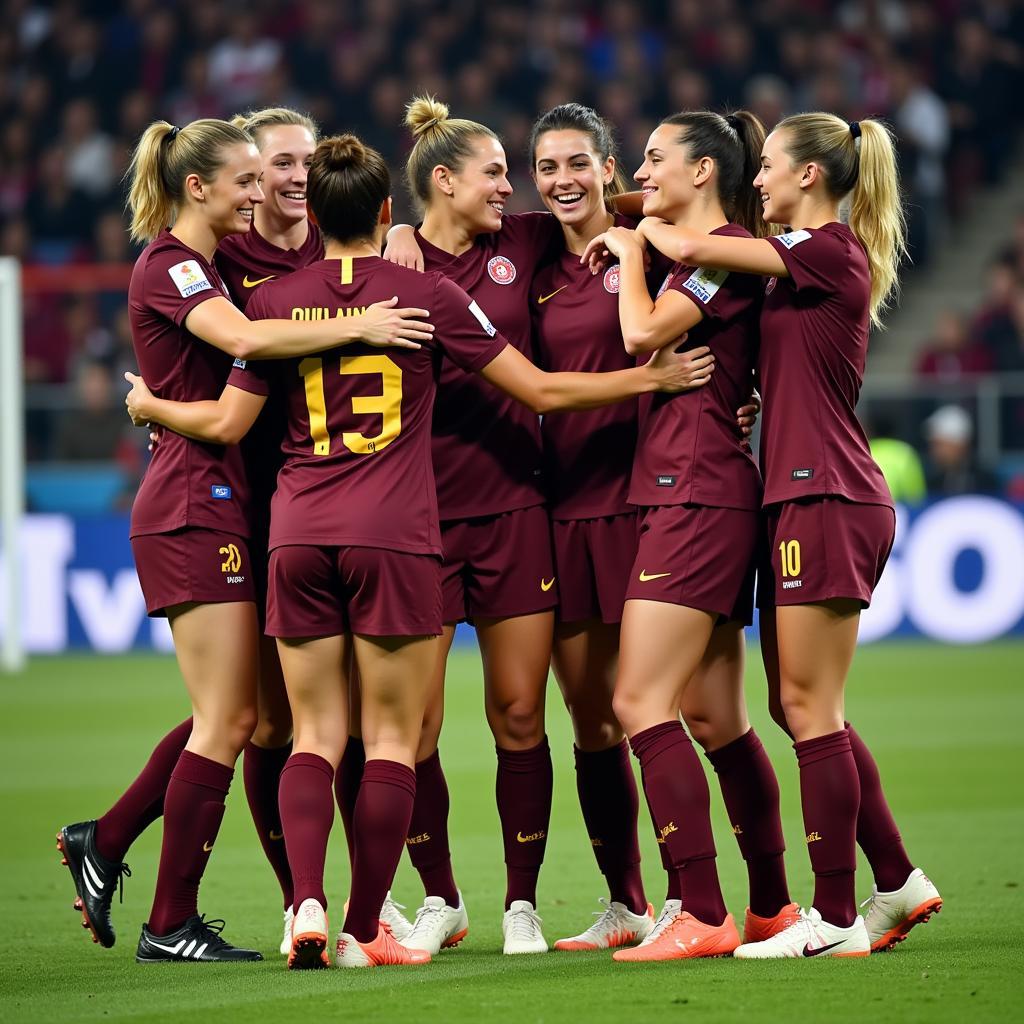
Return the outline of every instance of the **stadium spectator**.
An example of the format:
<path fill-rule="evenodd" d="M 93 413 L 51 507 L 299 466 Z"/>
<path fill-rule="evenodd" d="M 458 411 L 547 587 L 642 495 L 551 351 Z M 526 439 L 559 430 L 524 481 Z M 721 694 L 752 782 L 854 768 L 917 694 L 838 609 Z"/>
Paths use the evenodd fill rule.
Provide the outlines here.
<path fill-rule="evenodd" d="M 872 424 L 862 417 L 865 430 L 868 435 L 871 455 L 881 470 L 894 501 L 910 504 L 917 504 L 925 498 L 927 492 L 923 465 L 920 457 L 913 446 L 895 436 L 896 432 L 890 423 L 878 416 Z"/>
<path fill-rule="evenodd" d="M 69 185 L 95 199 L 106 195 L 114 184 L 115 170 L 114 143 L 110 136 L 98 128 L 96 105 L 89 99 L 82 97 L 73 100 L 64 108 L 62 136 L 60 140 L 64 153 L 64 168 Z"/>
<path fill-rule="evenodd" d="M 937 318 L 934 337 L 921 351 L 917 367 L 919 376 L 945 382 L 961 381 L 965 376 L 987 373 L 993 369 L 993 359 L 990 351 L 970 333 L 965 315 L 948 309 L 941 312 Z"/>
<path fill-rule="evenodd" d="M 104 363 L 89 359 L 80 365 L 75 383 L 77 407 L 70 409 L 63 414 L 59 422 L 54 443 L 54 457 L 61 461 L 97 461 L 110 459 L 112 453 L 131 452 L 134 446 L 131 426 L 127 423 L 119 396 L 115 395 L 111 372 Z"/>
<path fill-rule="evenodd" d="M 925 433 L 928 444 L 927 486 L 929 495 L 943 497 L 968 493 L 998 494 L 998 482 L 993 473 L 979 463 L 973 451 L 973 426 L 970 415 L 962 407 L 950 404 L 941 407 L 925 421 Z"/>

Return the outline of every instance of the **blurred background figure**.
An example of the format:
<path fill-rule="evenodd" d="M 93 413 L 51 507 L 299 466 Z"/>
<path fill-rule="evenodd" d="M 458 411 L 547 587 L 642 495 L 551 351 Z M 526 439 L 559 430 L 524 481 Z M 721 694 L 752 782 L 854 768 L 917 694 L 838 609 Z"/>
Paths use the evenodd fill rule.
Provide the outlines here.
<path fill-rule="evenodd" d="M 942 405 L 925 422 L 925 434 L 928 446 L 927 484 L 929 496 L 942 497 L 969 493 L 996 494 L 999 490 L 997 479 L 991 471 L 978 462 L 973 449 L 973 425 L 969 413 L 959 405 Z"/>
<path fill-rule="evenodd" d="M 897 437 L 893 424 L 881 416 L 877 416 L 871 421 L 864 420 L 865 429 L 868 434 L 871 453 L 881 470 L 894 500 L 901 503 L 913 505 L 923 501 L 927 492 L 922 461 L 916 449 L 909 443 Z"/>

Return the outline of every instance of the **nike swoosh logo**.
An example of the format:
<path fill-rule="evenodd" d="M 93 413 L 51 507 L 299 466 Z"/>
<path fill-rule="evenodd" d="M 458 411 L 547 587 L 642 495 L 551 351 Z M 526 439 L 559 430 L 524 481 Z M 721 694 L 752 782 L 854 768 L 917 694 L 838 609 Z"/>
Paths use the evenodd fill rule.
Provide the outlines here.
<path fill-rule="evenodd" d="M 246 288 L 252 288 L 268 281 L 274 279 L 275 275 L 271 275 L 255 280 L 250 280 L 247 274 L 243 279 L 243 286 Z"/>
<path fill-rule="evenodd" d="M 638 577 L 640 582 L 646 582 L 670 576 L 672 572 L 665 572 L 661 573 L 649 574 L 643 569 Z"/>
<path fill-rule="evenodd" d="M 823 954 L 841 944 L 843 940 L 814 949 L 811 949 L 809 945 L 805 945 L 802 951 L 803 957 L 811 957 Z"/>
<path fill-rule="evenodd" d="M 542 577 L 540 584 L 541 588 L 543 592 L 548 592 L 552 587 L 555 581 L 555 577 L 552 577 L 550 581 L 545 581 Z"/>
<path fill-rule="evenodd" d="M 563 286 L 548 295 L 540 296 L 539 295 L 537 301 L 538 305 L 543 304 L 569 286 Z"/>
<path fill-rule="evenodd" d="M 276 832 L 273 830 L 269 830 L 269 839 L 272 841 L 278 841 L 283 839 L 283 832 Z"/>
<path fill-rule="evenodd" d="M 520 843 L 527 843 L 535 841 L 545 837 L 545 833 L 543 831 L 524 837 L 520 830 L 517 834 L 517 841 Z"/>
<path fill-rule="evenodd" d="M 213 844 L 212 844 L 207 841 L 203 845 L 203 850 L 206 852 L 211 852 L 213 848 Z"/>

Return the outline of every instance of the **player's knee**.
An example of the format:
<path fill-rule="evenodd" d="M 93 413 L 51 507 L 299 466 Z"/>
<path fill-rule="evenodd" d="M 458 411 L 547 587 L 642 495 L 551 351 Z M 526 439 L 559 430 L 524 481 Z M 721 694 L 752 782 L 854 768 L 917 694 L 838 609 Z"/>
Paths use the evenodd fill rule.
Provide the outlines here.
<path fill-rule="evenodd" d="M 258 716 L 258 720 L 251 737 L 252 742 L 261 747 L 273 749 L 285 746 L 292 739 L 292 722 L 290 714 L 269 714 L 264 708 Z"/>
<path fill-rule="evenodd" d="M 772 695 L 768 701 L 768 709 L 770 716 L 777 726 L 788 735 L 792 735 L 791 731 L 781 699 L 778 695 Z"/>
<path fill-rule="evenodd" d="M 544 734 L 544 702 L 528 697 L 511 700 L 498 709 L 498 729 L 504 736 L 506 740 L 517 744 L 540 741 Z"/>
<path fill-rule="evenodd" d="M 628 735 L 632 735 L 636 730 L 642 703 L 640 692 L 629 687 L 617 687 L 612 700 L 612 710 L 616 719 Z"/>
<path fill-rule="evenodd" d="M 719 746 L 724 745 L 714 723 L 698 714 L 687 714 L 684 710 L 683 715 L 686 727 L 693 741 L 700 745 L 704 749 L 714 749 Z"/>

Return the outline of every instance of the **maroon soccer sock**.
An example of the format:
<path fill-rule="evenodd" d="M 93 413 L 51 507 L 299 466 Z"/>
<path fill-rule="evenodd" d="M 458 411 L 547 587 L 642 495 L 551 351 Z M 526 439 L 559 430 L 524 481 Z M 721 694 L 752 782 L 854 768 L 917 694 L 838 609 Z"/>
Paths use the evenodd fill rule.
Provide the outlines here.
<path fill-rule="evenodd" d="M 760 917 L 771 917 L 790 902 L 783 856 L 785 849 L 779 806 L 779 788 L 775 772 L 758 736 L 751 729 L 734 741 L 706 755 L 717 775 L 730 822 L 748 871 L 750 910 Z"/>
<path fill-rule="evenodd" d="M 710 821 L 710 795 L 701 763 L 682 724 L 678 720 L 662 723 L 642 731 L 630 738 L 630 744 L 642 767 L 645 791 L 657 832 L 663 840 L 670 876 L 676 874 L 684 909 L 705 924 L 716 926 L 723 922 L 727 913 L 719 884 L 715 862 L 716 854 Z"/>
<path fill-rule="evenodd" d="M 902 842 L 901 836 L 884 794 L 877 765 L 869 749 L 850 724 L 845 722 L 860 782 L 861 798 L 857 821 L 857 841 L 869 861 L 877 888 L 883 892 L 891 892 L 903 886 L 913 869 Z"/>
<path fill-rule="evenodd" d="M 644 793 L 654 832 L 658 851 L 662 866 L 666 873 L 667 881 L 666 901 L 671 900 L 682 900 L 682 893 L 679 873 L 673 870 L 670 856 L 659 830 L 653 809 L 647 796 L 647 786 L 643 770 L 643 766 L 641 763 L 641 787 Z"/>
<path fill-rule="evenodd" d="M 814 906 L 828 923 L 841 927 L 849 927 L 856 918 L 855 878 L 856 856 L 856 831 L 860 794 L 860 784 L 848 731 L 844 730 L 794 744 L 800 771 L 801 799 L 807 844 L 815 879 Z"/>
<path fill-rule="evenodd" d="M 527 750 L 517 751 L 496 747 L 497 761 L 496 790 L 497 807 L 502 829 L 507 878 L 505 909 L 509 908 L 514 901 L 524 900 L 536 907 L 536 890 L 540 869 L 543 862 L 550 819 L 553 788 L 553 770 L 548 741 L 546 736 L 539 744 Z"/>
<path fill-rule="evenodd" d="M 607 882 L 611 900 L 624 904 L 632 913 L 645 914 L 647 905 L 640 869 L 640 854 L 637 833 L 638 795 L 629 756 L 629 745 L 624 741 L 604 751 L 588 752 L 574 747 L 577 789 L 583 816 L 598 865 Z"/>
<path fill-rule="evenodd" d="M 246 745 L 243 756 L 243 776 L 245 792 L 250 810 L 263 850 L 280 884 L 285 908 L 292 906 L 294 898 L 292 878 L 284 842 L 278 795 L 282 771 L 291 753 L 292 743 L 276 748 L 264 748 L 250 742 Z"/>
<path fill-rule="evenodd" d="M 95 834 L 97 850 L 108 861 L 120 863 L 132 844 L 145 829 L 163 813 L 164 799 L 173 770 L 191 734 L 192 722 L 191 716 L 176 727 L 157 744 L 142 771 L 118 800 L 97 822 Z"/>
<path fill-rule="evenodd" d="M 335 794 L 344 827 L 349 856 L 350 869 L 354 861 L 354 815 L 365 763 L 365 748 L 361 738 L 349 736 L 334 782 Z"/>
<path fill-rule="evenodd" d="M 416 774 L 411 768 L 393 761 L 375 759 L 366 761 L 354 815 L 355 852 L 350 900 L 343 930 L 362 942 L 372 941 L 378 934 L 381 907 L 392 883 L 409 828 L 416 791 Z"/>
<path fill-rule="evenodd" d="M 332 796 L 333 768 L 326 759 L 314 753 L 301 752 L 290 755 L 280 774 L 279 793 L 280 815 L 284 830 L 289 868 L 294 887 L 293 905 L 296 910 L 305 899 L 314 898 L 326 909 L 327 902 L 324 890 L 324 870 L 328 839 L 334 819 L 334 802 Z"/>
<path fill-rule="evenodd" d="M 197 914 L 199 886 L 216 839 L 225 809 L 224 803 L 234 774 L 233 769 L 187 750 L 183 750 L 171 775 L 164 800 L 164 831 L 154 900 L 148 923 L 153 934 L 164 935 L 177 929 L 189 918 Z"/>
<path fill-rule="evenodd" d="M 459 907 L 459 896 L 453 876 L 448 834 L 449 793 L 438 752 L 415 764 L 416 794 L 406 843 L 410 859 L 419 874 L 427 896 L 441 896 L 450 907 Z"/>

